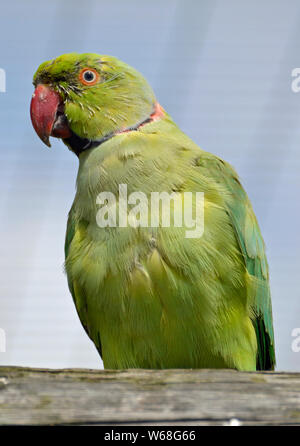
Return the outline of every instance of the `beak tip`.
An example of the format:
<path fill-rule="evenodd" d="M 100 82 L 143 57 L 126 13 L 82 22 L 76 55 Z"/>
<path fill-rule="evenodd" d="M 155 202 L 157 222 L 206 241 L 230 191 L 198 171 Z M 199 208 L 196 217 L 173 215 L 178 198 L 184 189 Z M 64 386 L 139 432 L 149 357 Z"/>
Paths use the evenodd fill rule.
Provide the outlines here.
<path fill-rule="evenodd" d="M 46 138 L 43 140 L 46 145 L 46 146 L 51 147 L 51 146 L 49 138 Z"/>
<path fill-rule="evenodd" d="M 51 147 L 51 144 L 48 136 L 45 136 L 41 138 L 45 145 L 48 145 L 46 146 Z"/>

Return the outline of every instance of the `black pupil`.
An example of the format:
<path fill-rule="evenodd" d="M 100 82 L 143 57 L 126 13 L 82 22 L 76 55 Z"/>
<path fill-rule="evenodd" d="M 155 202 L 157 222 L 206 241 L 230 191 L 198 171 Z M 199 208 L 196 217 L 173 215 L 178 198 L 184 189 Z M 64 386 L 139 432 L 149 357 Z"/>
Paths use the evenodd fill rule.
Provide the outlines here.
<path fill-rule="evenodd" d="M 89 82 L 93 81 L 94 79 L 94 73 L 90 71 L 88 71 L 84 73 L 84 79 Z"/>

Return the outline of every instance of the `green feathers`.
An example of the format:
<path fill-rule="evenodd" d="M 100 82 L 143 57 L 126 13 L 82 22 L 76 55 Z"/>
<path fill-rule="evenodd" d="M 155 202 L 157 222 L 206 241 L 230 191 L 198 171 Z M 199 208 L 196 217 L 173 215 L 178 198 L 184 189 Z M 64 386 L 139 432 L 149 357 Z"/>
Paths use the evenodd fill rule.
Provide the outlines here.
<path fill-rule="evenodd" d="M 248 198 L 240 183 L 237 175 L 231 167 L 222 160 L 217 160 L 220 162 L 208 163 L 205 164 L 214 177 L 220 177 L 220 180 L 226 185 L 230 192 L 230 200 L 227 200 L 228 209 L 247 270 L 249 291 L 253 295 L 250 298 L 252 302 L 251 308 L 254 312 L 252 318 L 253 324 L 255 328 L 258 346 L 257 357 L 257 370 L 274 369 L 275 361 L 274 340 L 271 301 L 270 295 L 268 267 L 265 252 L 265 246 L 258 225 L 257 221 Z"/>
<path fill-rule="evenodd" d="M 79 55 L 73 53 L 41 65 L 35 76 L 35 84 L 47 83 L 62 95 L 65 114 L 73 137 L 64 141 L 79 157 L 76 197 L 69 215 L 65 247 L 68 282 L 78 314 L 86 331 L 97 347 L 106 368 L 235 368 L 240 370 L 273 369 L 275 364 L 273 328 L 267 264 L 264 245 L 257 222 L 248 198 L 231 166 L 213 155 L 203 151 L 181 131 L 164 111 L 158 108 L 153 92 L 143 77 L 132 68 L 114 58 L 89 54 Z M 186 192 L 204 192 L 204 232 L 201 238 L 190 239 L 185 237 L 185 227 L 113 227 L 99 228 L 96 220 L 98 195 L 105 190 L 116 196 L 116 207 L 120 205 L 119 184 L 126 184 L 129 192 L 141 191 L 148 197 L 154 192 L 175 192 L 181 196 Z M 82 73 L 87 69 L 97 72 L 94 86 L 81 84 Z"/>

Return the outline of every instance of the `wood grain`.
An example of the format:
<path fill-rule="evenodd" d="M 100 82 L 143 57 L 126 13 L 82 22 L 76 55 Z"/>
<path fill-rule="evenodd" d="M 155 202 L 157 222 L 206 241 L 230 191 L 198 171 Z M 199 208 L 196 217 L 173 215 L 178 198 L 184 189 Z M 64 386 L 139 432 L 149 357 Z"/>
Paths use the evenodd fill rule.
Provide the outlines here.
<path fill-rule="evenodd" d="M 65 369 L 60 370 L 23 368 L 19 367 L 0 367 L 0 424 L 26 425 L 39 424 L 55 424 L 152 425 L 215 425 L 232 424 L 255 425 L 300 425 L 300 373 L 258 372 L 239 372 L 232 370 L 128 370 L 121 371 L 101 370 Z"/>

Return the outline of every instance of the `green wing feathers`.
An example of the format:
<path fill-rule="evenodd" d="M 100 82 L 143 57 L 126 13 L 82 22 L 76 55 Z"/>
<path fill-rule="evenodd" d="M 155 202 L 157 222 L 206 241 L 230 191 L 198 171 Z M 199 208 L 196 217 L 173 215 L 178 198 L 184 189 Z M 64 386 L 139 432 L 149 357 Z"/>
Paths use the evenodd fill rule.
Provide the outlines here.
<path fill-rule="evenodd" d="M 252 300 L 253 316 L 252 320 L 257 339 L 257 370 L 273 370 L 275 366 L 275 355 L 271 300 L 269 284 L 269 275 L 264 243 L 257 221 L 250 202 L 246 193 L 240 183 L 237 175 L 230 165 L 222 160 L 208 154 L 207 159 L 202 161 L 205 165 L 213 178 L 217 178 L 228 187 L 231 193 L 231 199 L 227 201 L 228 209 L 240 248 L 244 258 L 246 267 L 250 277 L 255 279 L 253 282 Z"/>

